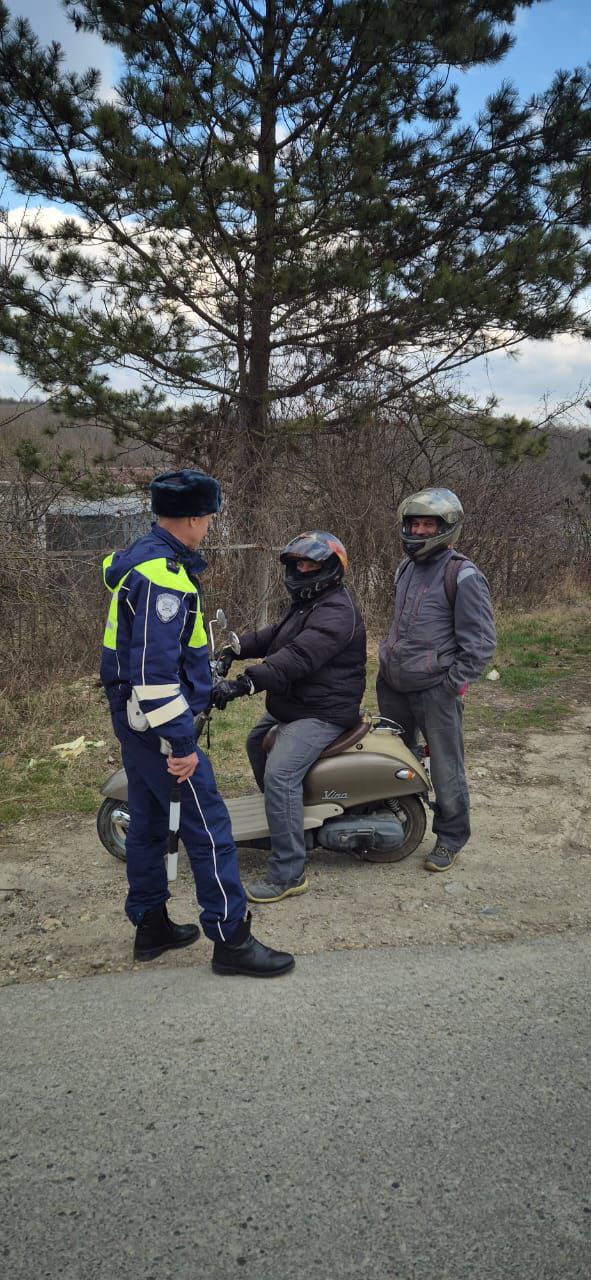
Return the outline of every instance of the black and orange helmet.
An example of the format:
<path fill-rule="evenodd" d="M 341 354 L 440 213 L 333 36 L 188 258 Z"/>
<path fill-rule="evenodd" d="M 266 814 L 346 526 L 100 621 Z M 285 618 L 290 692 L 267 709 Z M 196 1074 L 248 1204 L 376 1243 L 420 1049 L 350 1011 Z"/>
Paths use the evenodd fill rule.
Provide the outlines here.
<path fill-rule="evenodd" d="M 347 552 L 342 542 L 331 532 L 314 530 L 301 533 L 287 543 L 280 554 L 280 560 L 284 567 L 284 580 L 287 588 L 294 599 L 308 599 L 331 586 L 336 585 L 342 580 L 348 564 Z M 305 572 L 297 570 L 297 561 L 305 559 L 318 563 L 318 569 Z"/>

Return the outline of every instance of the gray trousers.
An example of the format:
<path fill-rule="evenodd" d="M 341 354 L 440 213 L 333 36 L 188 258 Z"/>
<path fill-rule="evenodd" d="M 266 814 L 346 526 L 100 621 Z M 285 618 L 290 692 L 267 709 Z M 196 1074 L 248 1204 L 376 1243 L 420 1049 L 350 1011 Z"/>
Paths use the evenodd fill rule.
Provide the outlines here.
<path fill-rule="evenodd" d="M 417 748 L 419 729 L 430 747 L 431 777 L 435 794 L 435 802 L 430 805 L 433 811 L 433 831 L 442 843 L 454 851 L 463 848 L 470 836 L 469 795 L 464 766 L 463 715 L 463 701 L 440 684 L 421 691 L 403 693 L 393 689 L 379 674 L 376 686 L 380 714 L 401 725 L 403 741 L 413 751 Z"/>
<path fill-rule="evenodd" d="M 264 794 L 266 814 L 270 832 L 272 851 L 268 861 L 266 877 L 268 881 L 283 884 L 300 878 L 304 870 L 306 851 L 304 835 L 303 779 L 308 770 L 326 746 L 344 731 L 342 726 L 312 718 L 279 724 L 274 746 L 267 756 L 262 748 L 262 741 L 269 728 L 278 722 L 267 712 L 247 737 L 246 748 L 257 785 Z"/>

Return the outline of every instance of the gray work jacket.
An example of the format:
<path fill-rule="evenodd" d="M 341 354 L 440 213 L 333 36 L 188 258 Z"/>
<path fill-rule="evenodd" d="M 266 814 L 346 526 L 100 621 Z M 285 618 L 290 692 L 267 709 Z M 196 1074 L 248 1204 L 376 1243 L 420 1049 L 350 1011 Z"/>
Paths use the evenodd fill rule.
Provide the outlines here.
<path fill-rule="evenodd" d="M 388 634 L 379 646 L 380 674 L 393 689 L 404 693 L 431 687 L 443 681 L 457 691 L 478 678 L 495 650 L 496 637 L 489 586 L 485 577 L 470 560 L 463 561 L 457 579 L 457 590 L 454 608 L 448 600 L 444 584 L 445 567 L 454 553 L 448 548 L 425 563 L 411 561 L 395 579 L 394 618 Z"/>

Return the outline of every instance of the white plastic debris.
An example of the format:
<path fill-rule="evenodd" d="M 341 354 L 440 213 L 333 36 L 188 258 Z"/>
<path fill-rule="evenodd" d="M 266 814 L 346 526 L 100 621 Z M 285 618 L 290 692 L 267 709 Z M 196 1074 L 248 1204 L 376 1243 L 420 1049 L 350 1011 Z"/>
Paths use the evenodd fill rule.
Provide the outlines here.
<path fill-rule="evenodd" d="M 89 748 L 97 749 L 106 746 L 105 740 L 87 740 L 84 735 L 80 735 L 79 737 L 69 742 L 54 745 L 51 749 L 58 753 L 59 758 L 66 761 L 75 759 Z"/>
<path fill-rule="evenodd" d="M 57 753 L 60 759 L 68 761 L 77 758 L 86 748 L 85 735 L 81 735 L 72 741 L 53 745 L 51 749 Z"/>
<path fill-rule="evenodd" d="M 486 675 L 486 679 L 490 681 L 497 681 L 501 678 L 499 672 L 495 667 Z"/>

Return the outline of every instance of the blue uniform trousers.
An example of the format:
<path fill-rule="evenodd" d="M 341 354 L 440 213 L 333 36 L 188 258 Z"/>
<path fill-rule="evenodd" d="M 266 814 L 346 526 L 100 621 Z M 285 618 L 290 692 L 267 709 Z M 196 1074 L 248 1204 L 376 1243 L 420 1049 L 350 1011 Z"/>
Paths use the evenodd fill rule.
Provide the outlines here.
<path fill-rule="evenodd" d="M 172 779 L 160 748 L 160 738 L 155 731 L 136 732 L 129 727 L 126 711 L 112 712 L 113 725 L 122 749 L 123 762 L 127 773 L 130 819 L 126 842 L 127 873 L 129 889 L 124 910 L 136 927 L 147 910 L 160 906 L 169 898 L 165 860 L 168 838 L 170 798 Z M 179 833 L 187 852 L 195 880 L 197 899 L 201 908 L 200 921 L 205 935 L 213 940 L 230 940 L 245 916 L 247 904 L 239 873 L 237 856 L 227 809 L 217 789 L 211 762 L 198 747 L 199 764 L 192 777 L 181 784 L 181 812 Z"/>

